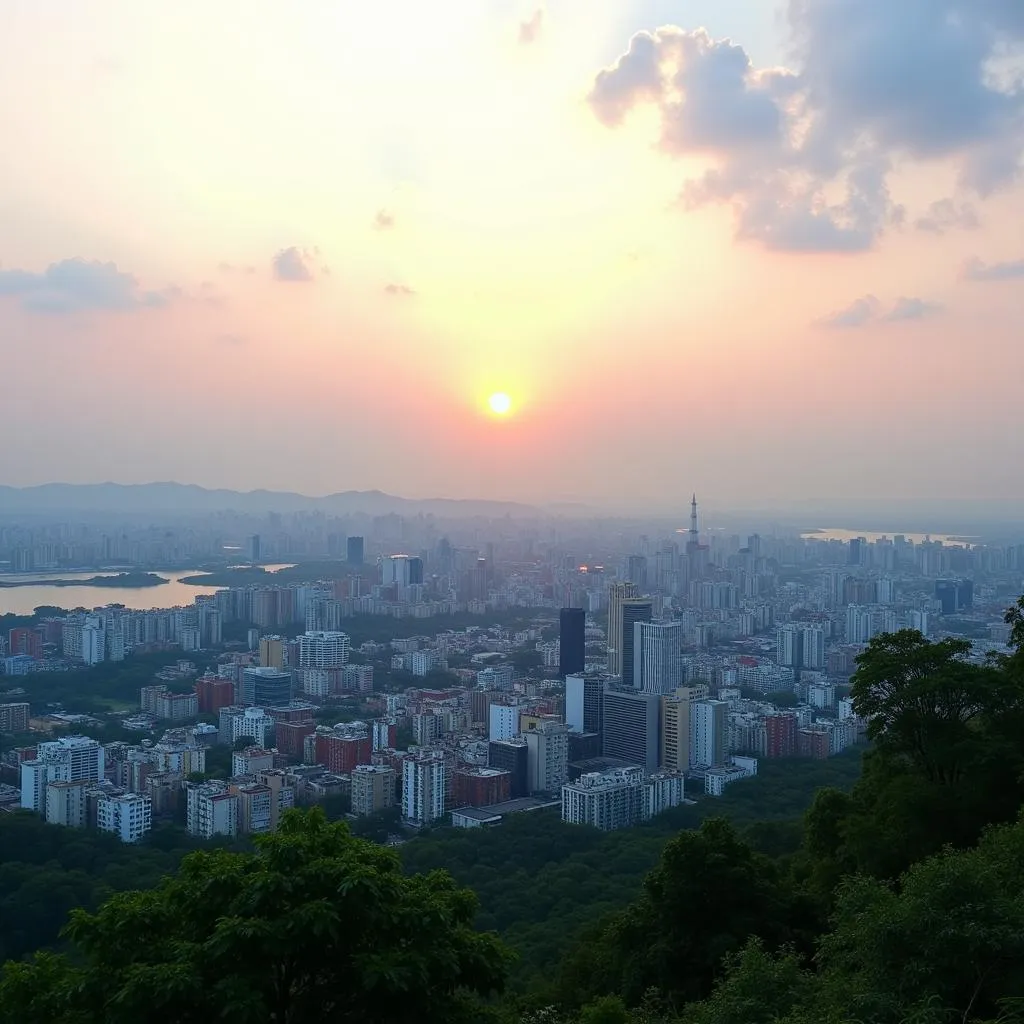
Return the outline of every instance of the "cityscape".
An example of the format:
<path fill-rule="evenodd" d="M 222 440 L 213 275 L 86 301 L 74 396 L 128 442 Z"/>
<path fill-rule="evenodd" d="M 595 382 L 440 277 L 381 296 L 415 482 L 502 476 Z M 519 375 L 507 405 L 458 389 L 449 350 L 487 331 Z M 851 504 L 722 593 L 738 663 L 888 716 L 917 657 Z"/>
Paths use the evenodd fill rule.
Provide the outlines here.
<path fill-rule="evenodd" d="M 388 814 L 397 842 L 426 826 L 493 826 L 511 814 L 556 809 L 564 822 L 610 830 L 635 826 L 687 800 L 721 796 L 725 787 L 756 775 L 761 759 L 834 757 L 864 741 L 866 722 L 855 713 L 848 686 L 859 655 L 877 635 L 911 629 L 929 638 L 966 637 L 977 664 L 1009 648 L 1010 629 L 1001 616 L 1024 574 L 1024 543 L 992 544 L 902 535 L 735 535 L 702 523 L 695 494 L 684 527 L 661 534 L 617 535 L 615 546 L 565 530 L 580 549 L 530 526 L 464 545 L 465 524 L 452 523 L 456 544 L 431 521 L 378 517 L 367 535 L 346 534 L 327 519 L 268 514 L 263 530 L 229 543 L 192 526 L 183 546 L 177 532 L 147 525 L 118 531 L 64 522 L 0 527 L 0 555 L 19 584 L 27 573 L 99 566 L 99 583 L 159 572 L 154 566 L 232 556 L 236 566 L 185 577 L 198 583 L 238 575 L 239 585 L 204 587 L 188 606 L 134 610 L 116 602 L 60 614 L 44 607 L 4 637 L 0 731 L 39 738 L 4 751 L 0 807 L 33 811 L 54 824 L 110 830 L 126 842 L 138 842 L 157 821 L 177 821 L 194 837 L 272 832 L 285 809 L 339 797 L 352 816 Z M 135 707 L 97 716 L 33 699 L 37 673 L 78 672 L 161 652 L 166 661 L 138 691 Z M 112 721 L 138 738 L 107 743 L 75 733 L 75 724 Z M 432 632 L 416 624 L 461 615 L 471 624 Z M 379 639 L 358 640 L 346 627 L 379 621 Z M 211 770 L 217 749 L 231 751 L 219 772 Z M 517 627 L 492 622 L 509 614 L 521 618 Z M 266 558 L 297 560 L 262 569 Z"/>

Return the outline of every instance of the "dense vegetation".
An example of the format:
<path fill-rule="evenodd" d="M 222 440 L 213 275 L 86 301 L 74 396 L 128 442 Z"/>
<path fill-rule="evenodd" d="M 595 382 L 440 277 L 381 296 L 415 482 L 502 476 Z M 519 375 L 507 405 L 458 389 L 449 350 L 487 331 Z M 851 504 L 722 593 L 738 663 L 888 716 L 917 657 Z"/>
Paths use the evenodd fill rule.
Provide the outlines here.
<path fill-rule="evenodd" d="M 395 853 L 362 842 L 318 815 L 290 814 L 282 834 L 259 839 L 256 854 L 194 853 L 155 892 L 117 895 L 95 915 L 76 911 L 67 932 L 75 958 L 44 955 L 5 968 L 0 984 L 0 1024 L 24 1020 L 84 1024 L 149 1017 L 169 1021 L 305 1022 L 326 1019 L 411 1022 L 490 1020 L 522 1024 L 903 1024 L 1023 1024 L 1024 1015 L 1024 599 L 1009 616 L 1017 654 L 981 665 L 966 661 L 969 645 L 953 640 L 931 643 L 910 630 L 877 638 L 860 660 L 852 689 L 856 710 L 871 720 L 863 775 L 850 790 L 829 786 L 819 790 L 801 825 L 787 823 L 782 802 L 770 821 L 770 777 L 739 785 L 714 809 L 731 810 L 734 820 L 704 816 L 705 804 L 631 833 L 603 836 L 528 815 L 487 833 L 430 835 L 404 849 L 405 868 L 429 868 L 442 861 L 486 896 L 482 909 L 443 872 L 408 875 Z M 493 999 L 510 967 L 500 940 L 471 926 L 499 926 L 514 943 L 537 926 L 537 949 L 523 948 L 530 973 L 497 1003 Z M 747 820 L 730 797 L 761 785 L 762 804 Z M 630 894 L 609 879 L 645 871 L 647 876 Z M 530 908 L 518 935 L 515 901 Z"/>

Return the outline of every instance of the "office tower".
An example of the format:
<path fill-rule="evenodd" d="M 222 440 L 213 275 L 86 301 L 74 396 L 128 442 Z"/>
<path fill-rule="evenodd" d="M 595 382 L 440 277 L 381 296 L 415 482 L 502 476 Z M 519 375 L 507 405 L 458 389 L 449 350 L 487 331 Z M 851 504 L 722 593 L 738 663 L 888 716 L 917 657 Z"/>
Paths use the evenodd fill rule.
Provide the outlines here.
<path fill-rule="evenodd" d="M 583 608 L 561 608 L 559 619 L 559 674 L 563 679 L 572 674 L 582 672 L 585 667 L 585 612 Z"/>
<path fill-rule="evenodd" d="M 424 575 L 423 560 L 419 557 L 413 556 L 408 559 L 409 585 L 422 585 L 424 581 Z"/>
<path fill-rule="evenodd" d="M 252 563 L 257 563 L 261 561 L 262 554 L 261 545 L 261 540 L 260 535 L 256 534 L 250 537 L 248 541 L 248 560 Z"/>
<path fill-rule="evenodd" d="M 626 577 L 628 581 L 633 583 L 642 589 L 646 588 L 648 584 L 648 559 L 643 555 L 631 555 L 627 558 L 626 567 Z"/>
<path fill-rule="evenodd" d="M 952 615 L 961 611 L 970 610 L 973 606 L 973 582 L 969 580 L 937 580 L 935 586 L 935 597 L 940 602 L 942 615 Z"/>
<path fill-rule="evenodd" d="M 709 691 L 707 685 L 700 684 L 692 686 L 679 687 L 674 693 L 661 697 L 661 746 L 660 763 L 665 769 L 681 772 L 687 771 L 690 766 L 690 737 L 691 707 L 694 701 L 707 700 Z"/>
<path fill-rule="evenodd" d="M 622 675 L 623 619 L 622 605 L 624 601 L 639 597 L 639 590 L 634 583 L 615 583 L 609 587 L 609 607 L 607 641 L 608 651 L 608 673 L 617 677 Z"/>
<path fill-rule="evenodd" d="M 405 554 L 395 554 L 384 557 L 381 561 L 381 580 L 382 586 L 393 586 L 406 587 L 416 583 L 422 584 L 423 578 L 423 566 L 422 559 Z"/>
<path fill-rule="evenodd" d="M 350 536 L 347 538 L 346 551 L 348 564 L 354 567 L 359 567 L 363 565 L 364 561 L 364 538 L 361 536 Z"/>
<path fill-rule="evenodd" d="M 659 762 L 660 731 L 659 726 L 661 696 L 654 694 L 648 694 L 628 688 L 608 686 L 605 690 L 603 704 L 602 752 L 605 756 L 617 758 L 643 768 L 649 772 L 657 770 Z"/>
<path fill-rule="evenodd" d="M 299 647 L 299 664 L 300 668 L 331 669 L 343 667 L 349 660 L 351 644 L 349 636 L 345 632 L 335 631 L 308 631 L 298 637 Z"/>
<path fill-rule="evenodd" d="M 653 603 L 648 599 L 635 598 L 623 601 L 621 605 L 621 634 L 622 638 L 621 677 L 624 686 L 638 688 L 639 682 L 635 675 L 636 664 L 635 651 L 636 634 L 635 627 L 637 623 L 649 623 L 653 615 Z"/>
<path fill-rule="evenodd" d="M 598 672 L 572 674 L 566 677 L 565 710 L 565 719 L 570 732 L 579 733 L 600 733 L 602 729 L 602 710 L 604 690 L 612 678 L 606 673 Z"/>
<path fill-rule="evenodd" d="M 528 795 L 529 774 L 528 769 L 529 753 L 526 739 L 519 737 L 505 741 L 488 742 L 488 766 L 506 771 L 510 773 L 510 798 L 515 799 Z"/>
<path fill-rule="evenodd" d="M 408 756 L 403 761 L 402 814 L 408 821 L 423 825 L 428 825 L 442 818 L 445 813 L 446 769 L 444 760 L 438 751 L 425 754 Z"/>
<path fill-rule="evenodd" d="M 726 758 L 726 727 L 728 702 L 715 700 L 694 701 L 690 709 L 690 768 L 707 768 L 723 764 Z"/>
<path fill-rule="evenodd" d="M 241 690 L 241 701 L 242 705 L 263 707 L 287 704 L 292 700 L 293 681 L 291 672 L 269 667 L 244 668 Z"/>
<path fill-rule="evenodd" d="M 648 693 L 663 694 L 673 693 L 682 683 L 682 664 L 681 655 L 683 640 L 683 625 L 680 621 L 657 623 L 646 621 L 637 621 L 634 625 L 634 666 L 633 681 L 636 688 Z"/>
<path fill-rule="evenodd" d="M 528 755 L 528 788 L 530 793 L 558 793 L 568 778 L 568 728 L 563 722 L 543 721 L 537 727 L 525 733 Z"/>
<path fill-rule="evenodd" d="M 285 666 L 285 642 L 282 636 L 265 636 L 260 639 L 259 646 L 259 663 L 261 667 L 265 667 L 283 670 Z"/>

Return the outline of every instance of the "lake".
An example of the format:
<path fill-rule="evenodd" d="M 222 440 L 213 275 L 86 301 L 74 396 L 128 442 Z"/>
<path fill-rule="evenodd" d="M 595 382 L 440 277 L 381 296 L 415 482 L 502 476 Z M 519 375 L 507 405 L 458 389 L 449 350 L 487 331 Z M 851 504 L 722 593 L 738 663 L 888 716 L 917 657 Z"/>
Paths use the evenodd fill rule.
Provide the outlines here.
<path fill-rule="evenodd" d="M 197 596 L 210 595 L 223 588 L 192 585 L 181 582 L 183 578 L 203 574 L 201 569 L 185 569 L 172 572 L 154 572 L 170 582 L 156 586 L 138 588 L 86 586 L 54 586 L 46 580 L 85 580 L 100 576 L 116 576 L 118 571 L 55 572 L 20 574 L 4 574 L 0 579 L 10 582 L 39 582 L 35 585 L 0 589 L 0 614 L 30 615 L 36 607 L 45 605 L 71 609 L 79 607 L 90 609 L 113 603 L 124 605 L 128 609 L 141 611 L 191 605 Z M 271 573 L 291 564 L 263 566 Z"/>

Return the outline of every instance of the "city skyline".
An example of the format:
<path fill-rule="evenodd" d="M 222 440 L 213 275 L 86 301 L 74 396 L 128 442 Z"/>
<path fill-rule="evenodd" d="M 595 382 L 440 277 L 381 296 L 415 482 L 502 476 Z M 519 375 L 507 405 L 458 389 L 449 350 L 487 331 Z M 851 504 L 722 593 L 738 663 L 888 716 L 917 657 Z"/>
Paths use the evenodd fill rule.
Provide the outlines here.
<path fill-rule="evenodd" d="M 0 12 L 0 32 L 12 43 L 0 79 L 12 96 L 32 82 L 36 102 L 5 107 L 0 124 L 15 156 L 0 167 L 0 336 L 8 385 L 0 429 L 18 441 L 0 452 L 0 480 L 11 485 L 176 479 L 209 487 L 328 494 L 349 489 L 437 497 L 685 508 L 693 488 L 724 506 L 787 508 L 806 502 L 910 502 L 932 508 L 950 495 L 1005 506 L 1024 496 L 1015 474 L 1017 383 L 1024 371 L 1014 326 L 1020 321 L 1024 19 L 1006 0 L 777 2 L 773 0 L 651 0 L 601 9 L 578 0 L 378 6 L 343 12 L 325 2 L 294 9 L 225 0 L 217 20 L 193 0 L 159 14 L 95 0 L 67 7 L 43 0 Z"/>

